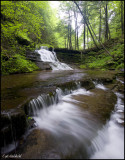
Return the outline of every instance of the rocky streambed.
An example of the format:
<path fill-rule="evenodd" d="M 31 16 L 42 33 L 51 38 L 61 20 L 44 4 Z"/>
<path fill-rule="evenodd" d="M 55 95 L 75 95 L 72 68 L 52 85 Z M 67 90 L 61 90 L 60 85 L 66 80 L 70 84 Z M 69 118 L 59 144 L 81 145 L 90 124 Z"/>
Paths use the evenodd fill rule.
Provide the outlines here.
<path fill-rule="evenodd" d="M 63 158 L 91 158 L 97 151 L 97 147 L 93 147 L 94 139 L 98 137 L 98 133 L 110 120 L 112 113 L 118 111 L 119 119 L 115 122 L 122 128 L 124 123 L 123 109 L 117 109 L 116 104 L 119 103 L 123 103 L 124 97 L 123 95 L 124 91 L 124 81 L 122 72 L 93 70 L 72 70 L 70 71 L 38 71 L 33 73 L 4 76 L 2 77 L 1 94 L 1 110 L 2 108 L 1 117 L 1 129 L 2 141 L 1 145 L 2 149 L 2 155 L 12 153 L 22 154 L 22 158 L 27 159 L 56 158 L 54 159 Z M 119 100 L 118 94 L 122 95 Z"/>

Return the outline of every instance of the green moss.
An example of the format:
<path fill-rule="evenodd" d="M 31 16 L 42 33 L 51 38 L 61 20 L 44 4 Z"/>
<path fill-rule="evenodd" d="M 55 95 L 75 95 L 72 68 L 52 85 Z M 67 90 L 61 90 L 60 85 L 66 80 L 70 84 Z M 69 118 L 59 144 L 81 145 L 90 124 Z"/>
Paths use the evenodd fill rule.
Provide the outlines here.
<path fill-rule="evenodd" d="M 6 60 L 2 61 L 2 68 L 1 66 L 2 70 L 2 74 L 7 74 L 20 73 L 31 72 L 35 70 L 38 70 L 38 67 L 32 62 L 28 60 L 27 61 L 25 57 L 18 54 L 16 54 L 16 55 L 10 58 L 6 61 L 4 61 Z"/>
<path fill-rule="evenodd" d="M 84 68 L 97 69 L 107 70 L 108 69 L 114 69 L 118 70 L 119 69 L 123 69 L 124 67 L 124 44 L 120 39 L 115 45 L 114 42 L 110 41 L 108 45 L 109 45 L 109 48 L 107 47 L 108 50 L 113 57 L 113 58 L 109 55 L 103 50 L 102 49 L 97 52 L 92 52 L 92 51 L 85 55 L 87 56 L 84 56 L 84 64 L 80 65 L 80 68 Z"/>
<path fill-rule="evenodd" d="M 80 65 L 81 70 L 82 69 L 86 69 L 88 67 L 85 65 Z"/>
<path fill-rule="evenodd" d="M 117 70 L 125 68 L 124 67 L 124 63 L 122 63 L 116 67 Z"/>

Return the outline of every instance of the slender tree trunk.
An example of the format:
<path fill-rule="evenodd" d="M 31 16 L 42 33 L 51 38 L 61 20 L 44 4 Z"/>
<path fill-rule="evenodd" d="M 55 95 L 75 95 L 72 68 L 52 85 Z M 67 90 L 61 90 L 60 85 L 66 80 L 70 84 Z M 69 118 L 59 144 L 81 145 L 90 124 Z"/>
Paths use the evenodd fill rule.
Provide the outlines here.
<path fill-rule="evenodd" d="M 92 39 L 96 47 L 99 48 L 96 43 L 91 31 L 89 27 L 89 24 L 92 30 L 92 27 L 91 26 L 88 20 L 86 21 L 86 18 L 82 12 L 78 4 L 74 1 L 74 2 L 78 8 L 87 26 Z M 101 45 L 109 55 L 113 58 L 113 57 L 110 53 L 101 42 L 102 41 L 99 41 Z M 94 32 L 93 30 L 94 35 L 96 36 Z M 104 7 L 104 9 L 105 9 L 105 8 Z M 88 24 L 87 22 L 88 21 Z"/>
<path fill-rule="evenodd" d="M 79 51 L 79 45 L 78 32 L 78 25 L 77 24 L 78 14 L 76 12 L 76 46 Z"/>
<path fill-rule="evenodd" d="M 77 26 L 76 13 L 74 9 L 74 13 L 75 25 L 75 51 L 76 49 L 76 32 Z"/>
<path fill-rule="evenodd" d="M 67 45 L 67 49 L 69 49 L 69 40 L 70 42 L 69 37 L 69 23 L 68 26 L 68 38 Z"/>
<path fill-rule="evenodd" d="M 69 11 L 69 49 L 72 49 L 72 45 L 71 32 L 71 21 L 70 16 L 71 18 L 70 13 Z"/>
<path fill-rule="evenodd" d="M 87 30 L 87 46 L 89 50 L 88 38 L 88 28 Z"/>
<path fill-rule="evenodd" d="M 86 32 L 86 23 L 84 21 L 84 45 L 82 46 L 84 46 L 83 50 L 85 50 L 85 44 Z M 84 15 L 86 18 L 86 3 L 85 1 L 84 11 Z"/>
<path fill-rule="evenodd" d="M 124 17 L 123 19 L 124 16 L 123 11 L 124 3 L 125 2 L 121 1 L 121 24 L 122 36 L 124 33 Z"/>
<path fill-rule="evenodd" d="M 65 40 L 65 49 L 67 45 L 66 44 L 66 37 Z"/>
<path fill-rule="evenodd" d="M 106 40 L 111 39 L 110 31 L 108 21 L 108 2 L 106 0 L 106 7 L 104 8 L 105 10 L 105 41 L 108 41 Z"/>
<path fill-rule="evenodd" d="M 109 31 L 109 26 L 108 24 L 108 29 L 109 39 L 111 39 L 110 30 Z"/>
<path fill-rule="evenodd" d="M 85 22 L 88 28 L 90 34 L 94 43 L 97 48 L 99 48 L 97 45 L 95 40 L 90 29 L 88 24 L 86 20 L 86 18 L 83 14 L 78 4 L 74 1 L 74 2 L 78 8 L 81 14 L 82 15 Z"/>
<path fill-rule="evenodd" d="M 71 29 L 71 23 L 70 25 L 70 49 L 72 49 L 72 42 Z"/>
<path fill-rule="evenodd" d="M 108 15 L 107 6 L 107 2 L 106 0 L 105 13 L 105 41 L 109 40 L 108 39 Z"/>
<path fill-rule="evenodd" d="M 101 17 L 101 4 L 100 5 L 99 41 L 101 41 L 101 19 L 102 17 Z M 101 2 L 100 2 L 101 3 Z"/>
<path fill-rule="evenodd" d="M 85 37 L 86 29 L 85 31 L 86 28 L 84 23 L 84 41 L 83 50 L 85 50 Z"/>
<path fill-rule="evenodd" d="M 78 33 L 79 35 L 78 30 L 78 26 L 77 29 L 77 39 L 76 37 L 77 41 L 77 48 L 79 51 L 79 40 Z"/>
<path fill-rule="evenodd" d="M 89 48 L 88 41 L 88 28 L 86 28 L 87 32 L 87 48 Z M 88 17 L 88 6 L 86 6 L 86 11 Z"/>

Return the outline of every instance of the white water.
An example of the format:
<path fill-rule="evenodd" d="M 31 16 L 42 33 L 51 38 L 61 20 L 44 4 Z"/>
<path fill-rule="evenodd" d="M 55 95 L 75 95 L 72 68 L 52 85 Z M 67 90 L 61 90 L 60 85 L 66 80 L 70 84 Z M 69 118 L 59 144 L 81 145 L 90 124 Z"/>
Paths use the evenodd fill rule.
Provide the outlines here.
<path fill-rule="evenodd" d="M 60 102 L 57 104 L 51 105 L 51 106 L 46 108 L 46 107 L 42 109 L 38 112 L 37 117 L 34 117 L 38 127 L 42 129 L 44 129 L 50 131 L 53 136 L 55 137 L 55 141 L 58 141 L 57 148 L 63 155 L 69 154 L 70 151 L 75 152 L 79 147 L 84 148 L 86 145 L 86 149 L 82 149 L 82 152 L 87 152 L 87 144 L 89 147 L 90 143 L 90 140 L 95 136 L 96 132 L 96 131 L 99 127 L 99 123 L 95 120 L 93 118 L 87 111 L 84 111 L 79 107 L 70 103 L 70 101 L 74 101 L 77 105 L 78 101 L 71 99 L 72 94 L 73 95 L 81 94 L 88 95 L 92 95 L 92 92 L 88 91 L 84 89 L 80 89 L 73 91 L 71 94 L 63 96 L 61 89 L 58 89 L 58 93 L 60 98 Z M 82 155 L 86 154 L 87 153 L 82 153 Z M 79 159 L 81 155 L 79 153 Z"/>
<path fill-rule="evenodd" d="M 95 87 L 103 90 L 107 90 L 107 89 L 103 84 L 99 84 L 99 83 L 93 81 L 93 82 L 95 85 Z"/>
<path fill-rule="evenodd" d="M 49 63 L 52 68 L 52 70 L 72 70 L 72 68 L 67 65 L 68 64 L 62 63 L 58 60 L 55 52 L 53 50 L 52 52 L 48 50 L 47 51 L 47 47 L 45 50 L 42 46 L 40 50 L 35 50 L 36 52 L 40 54 L 41 60 L 41 61 L 45 62 L 49 62 Z"/>
<path fill-rule="evenodd" d="M 108 90 L 107 89 L 103 84 L 98 84 L 94 87 L 104 90 Z"/>
<path fill-rule="evenodd" d="M 54 104 L 49 107 L 46 107 L 42 109 L 38 112 L 37 117 L 34 117 L 38 127 L 42 129 L 44 129 L 50 131 L 55 138 L 55 141 L 57 141 L 57 147 L 59 151 L 60 152 L 64 155 L 68 154 L 73 153 L 79 148 L 81 148 L 79 152 L 76 153 L 78 153 L 77 158 L 103 159 L 123 159 L 124 157 L 124 129 L 122 125 L 121 124 L 123 121 L 121 113 L 124 112 L 124 107 L 123 103 L 121 99 L 122 95 L 118 93 L 116 93 L 117 97 L 117 103 L 109 121 L 107 123 L 102 129 L 100 127 L 100 123 L 95 120 L 87 111 L 81 110 L 81 108 L 77 105 L 78 101 L 74 99 L 72 99 L 72 95 L 81 95 L 79 94 L 91 96 L 95 95 L 91 92 L 84 89 L 79 88 L 68 95 L 63 95 L 61 90 L 59 88 L 57 92 L 60 98 L 60 102 L 58 104 Z M 104 86 L 101 86 L 100 89 L 104 89 L 105 90 Z"/>
<path fill-rule="evenodd" d="M 115 109 L 111 116 L 110 121 L 108 121 L 106 125 L 102 128 L 104 129 L 98 131 L 98 135 L 92 142 L 92 147 L 94 151 L 94 153 L 91 157 L 91 159 L 124 159 L 124 130 L 123 126 L 120 126 L 120 123 L 124 123 L 124 115 L 122 114 L 120 114 L 124 112 L 124 105 L 121 99 L 124 96 L 119 93 L 116 93 L 117 97 L 117 104 L 115 105 Z"/>

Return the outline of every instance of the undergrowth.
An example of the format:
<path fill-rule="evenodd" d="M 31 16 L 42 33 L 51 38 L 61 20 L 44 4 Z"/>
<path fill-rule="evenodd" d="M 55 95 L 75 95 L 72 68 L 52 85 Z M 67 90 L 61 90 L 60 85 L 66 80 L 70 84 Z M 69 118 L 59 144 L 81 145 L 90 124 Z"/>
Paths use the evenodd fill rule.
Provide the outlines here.
<path fill-rule="evenodd" d="M 35 65 L 36 64 L 28 60 L 26 60 L 25 56 L 19 55 L 20 54 L 15 54 L 15 55 L 7 60 L 3 60 L 2 62 L 1 69 L 3 75 L 18 73 L 24 73 L 31 72 L 35 70 L 38 70 L 38 67 Z"/>
<path fill-rule="evenodd" d="M 103 50 L 101 50 L 97 52 L 92 52 L 92 51 L 88 53 L 89 54 L 83 56 L 84 62 L 80 67 L 81 68 L 86 69 L 84 68 L 95 69 L 100 69 L 104 70 L 111 69 L 117 70 L 125 68 L 124 67 L 124 45 L 122 41 L 118 42 L 118 43 L 114 45 L 113 43 L 110 47 L 111 48 L 108 48 L 109 51 L 112 56 L 112 57 L 109 55 Z"/>

